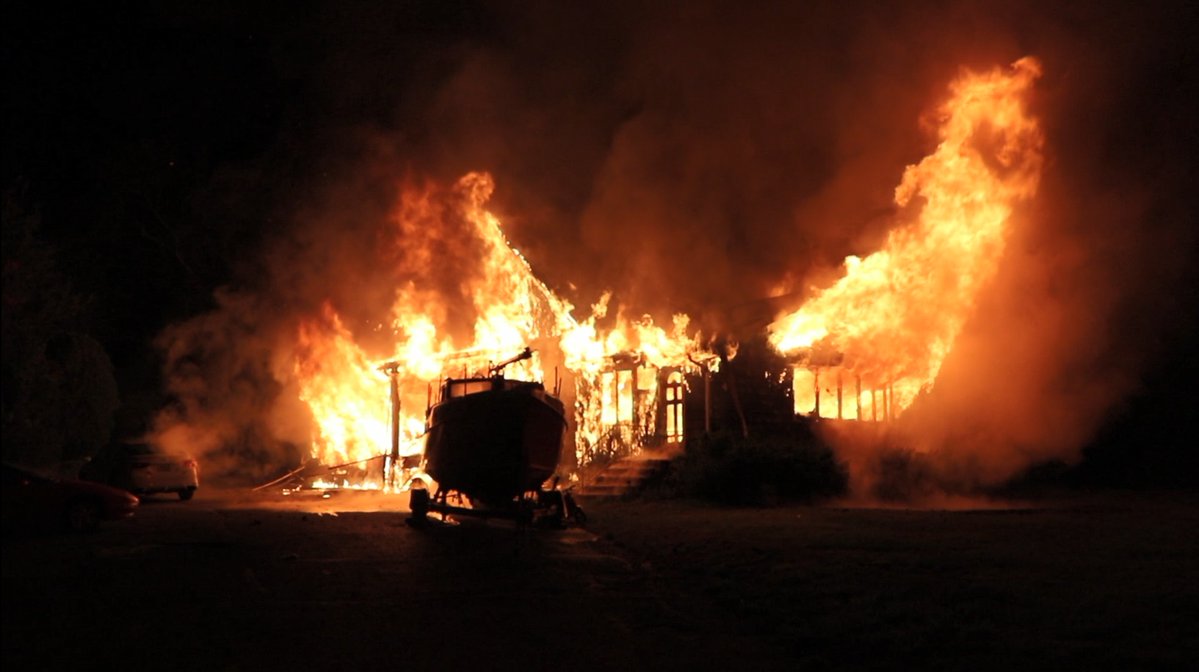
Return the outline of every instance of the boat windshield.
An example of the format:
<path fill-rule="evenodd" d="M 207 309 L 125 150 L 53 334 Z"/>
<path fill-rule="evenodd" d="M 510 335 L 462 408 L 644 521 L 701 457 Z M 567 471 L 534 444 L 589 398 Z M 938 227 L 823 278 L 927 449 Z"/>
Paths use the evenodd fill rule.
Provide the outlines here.
<path fill-rule="evenodd" d="M 528 386 L 540 386 L 536 383 L 526 381 L 514 380 L 498 378 L 451 379 L 446 381 L 442 398 L 447 399 L 457 398 L 488 391 L 497 390 L 510 390 Z"/>
<path fill-rule="evenodd" d="M 493 386 L 491 379 L 468 379 L 466 380 L 459 380 L 447 381 L 445 393 L 445 398 L 456 398 L 491 390 Z"/>

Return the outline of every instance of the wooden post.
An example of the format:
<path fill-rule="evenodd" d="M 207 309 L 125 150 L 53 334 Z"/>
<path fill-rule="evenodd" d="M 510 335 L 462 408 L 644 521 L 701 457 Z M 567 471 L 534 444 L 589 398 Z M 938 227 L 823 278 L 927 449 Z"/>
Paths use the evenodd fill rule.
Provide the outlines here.
<path fill-rule="evenodd" d="M 839 368 L 837 371 L 837 419 L 843 419 L 843 396 L 842 373 Z"/>
<path fill-rule="evenodd" d="M 861 422 L 862 418 L 861 401 L 862 400 L 861 381 L 860 374 L 855 376 L 856 385 L 855 389 L 856 409 L 856 419 Z"/>
<path fill-rule="evenodd" d="M 820 376 L 819 369 L 813 369 L 813 376 L 815 396 L 815 402 L 813 414 L 816 418 L 821 418 L 821 399 Z"/>
<path fill-rule="evenodd" d="M 399 462 L 399 445 L 400 423 L 401 401 L 399 393 L 398 376 L 399 378 L 398 368 L 392 368 L 389 372 L 391 408 L 391 444 L 390 459 L 385 462 L 387 472 L 384 479 L 385 485 L 388 489 L 394 488 L 395 484 L 397 466 Z"/>
<path fill-rule="evenodd" d="M 704 419 L 705 435 L 711 435 L 711 379 L 710 370 L 705 362 L 703 369 L 704 391 Z"/>

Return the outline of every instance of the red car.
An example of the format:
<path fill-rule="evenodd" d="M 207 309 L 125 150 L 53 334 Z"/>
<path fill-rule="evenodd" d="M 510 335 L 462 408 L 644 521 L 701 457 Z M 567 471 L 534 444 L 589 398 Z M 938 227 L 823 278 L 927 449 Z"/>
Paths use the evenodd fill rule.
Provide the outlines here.
<path fill-rule="evenodd" d="M 114 520 L 132 516 L 139 504 L 138 498 L 126 491 L 96 483 L 49 477 L 3 463 L 2 495 L 3 499 L 3 527 L 5 531 L 67 529 L 79 532 L 91 531 L 97 527 L 101 520 Z"/>

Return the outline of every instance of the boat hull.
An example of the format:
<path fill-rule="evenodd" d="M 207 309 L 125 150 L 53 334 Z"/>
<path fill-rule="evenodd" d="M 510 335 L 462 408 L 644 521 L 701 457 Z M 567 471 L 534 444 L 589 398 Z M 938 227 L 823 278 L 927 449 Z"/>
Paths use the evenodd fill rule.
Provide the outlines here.
<path fill-rule="evenodd" d="M 500 506 L 528 491 L 537 489 L 557 470 L 566 423 L 562 402 L 546 393 L 539 385 L 530 384 L 510 389 L 495 389 L 444 400 L 430 409 L 426 451 L 426 470 L 442 489 L 457 491 L 490 506 Z"/>

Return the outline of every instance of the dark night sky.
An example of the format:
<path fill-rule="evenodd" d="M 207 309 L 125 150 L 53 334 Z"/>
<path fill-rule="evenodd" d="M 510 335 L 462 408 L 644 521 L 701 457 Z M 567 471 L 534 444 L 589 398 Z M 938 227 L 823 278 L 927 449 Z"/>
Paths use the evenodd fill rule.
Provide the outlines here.
<path fill-rule="evenodd" d="M 404 174 L 450 181 L 470 170 L 488 170 L 498 182 L 493 206 L 541 276 L 584 306 L 607 286 L 639 311 L 685 310 L 694 314 L 763 297 L 780 278 L 805 278 L 873 245 L 885 231 L 892 190 L 904 165 L 918 160 L 930 145 L 919 123 L 960 67 L 993 67 L 1035 53 L 1047 66 L 1037 105 L 1052 147 L 1045 206 L 1063 222 L 1052 234 L 1098 251 L 1077 279 L 1116 297 L 1101 316 L 1105 357 L 1134 352 L 1140 384 L 1114 412 L 1193 433 L 1193 402 L 1195 323 L 1196 54 L 1192 3 L 919 2 L 915 3 L 643 3 L 412 2 L 188 3 L 122 2 L 91 6 L 17 2 L 4 7 L 4 186 L 42 214 L 42 230 L 77 289 L 92 298 L 91 328 L 112 355 L 124 387 L 153 384 L 151 339 L 167 325 L 211 309 L 213 289 L 268 284 L 267 251 L 333 210 L 368 217 Z M 613 238 L 639 251 L 610 255 Z M 670 240 L 684 239 L 685 255 L 668 254 Z"/>

